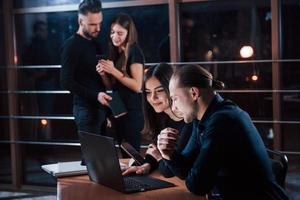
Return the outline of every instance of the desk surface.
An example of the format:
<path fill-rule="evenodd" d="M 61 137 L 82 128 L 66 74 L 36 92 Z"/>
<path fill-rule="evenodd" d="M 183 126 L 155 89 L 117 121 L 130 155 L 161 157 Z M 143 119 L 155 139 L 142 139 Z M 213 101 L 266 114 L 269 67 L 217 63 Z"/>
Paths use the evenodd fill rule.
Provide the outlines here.
<path fill-rule="evenodd" d="M 101 199 L 110 200 L 143 200 L 147 199 L 152 200 L 166 199 L 173 200 L 204 200 L 207 198 L 194 195 L 189 192 L 186 188 L 184 181 L 181 180 L 175 177 L 171 178 L 165 178 L 157 172 L 153 172 L 151 176 L 174 183 L 177 187 L 167 188 L 161 189 L 135 193 L 131 194 L 124 194 L 99 184 L 90 181 L 88 175 L 82 176 L 76 176 L 72 177 L 60 178 L 57 181 L 57 194 L 58 200 L 97 200 Z"/>

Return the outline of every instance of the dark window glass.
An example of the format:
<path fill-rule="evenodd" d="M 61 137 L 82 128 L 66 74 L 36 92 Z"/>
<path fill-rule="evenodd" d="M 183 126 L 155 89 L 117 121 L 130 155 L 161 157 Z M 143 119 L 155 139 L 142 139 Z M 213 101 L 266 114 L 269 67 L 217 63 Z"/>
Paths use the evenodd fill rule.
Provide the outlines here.
<path fill-rule="evenodd" d="M 14 8 L 28 8 L 33 7 L 48 6 L 61 5 L 74 4 L 78 4 L 82 1 L 78 0 L 14 0 Z"/>
<path fill-rule="evenodd" d="M 0 143 L 0 150 L 1 148 L 0 155 L 1 159 L 0 160 L 0 183 L 12 183 L 12 173 L 11 169 L 12 169 L 11 165 L 10 148 L 10 144 L 6 144 Z"/>
<path fill-rule="evenodd" d="M 18 59 L 18 65 L 45 65 L 60 64 L 60 48 L 64 41 L 77 31 L 78 27 L 77 18 L 77 12 L 72 12 L 47 13 L 37 14 L 20 14 L 16 15 L 16 31 Z M 149 6 L 124 8 L 110 9 L 103 9 L 104 19 L 103 25 L 99 39 L 103 45 L 103 49 L 106 49 L 109 36 L 109 22 L 113 16 L 120 12 L 126 12 L 132 16 L 136 24 L 139 35 L 139 39 L 140 45 L 144 52 L 146 58 L 146 62 L 155 62 L 159 61 L 159 47 L 163 48 L 168 47 L 168 35 L 169 31 L 168 24 L 168 8 L 165 4 L 160 6 Z M 163 52 L 165 57 L 169 57 L 168 53 Z M 148 37 L 150 33 L 152 37 Z"/>
<path fill-rule="evenodd" d="M 5 50 L 4 45 L 4 29 L 3 25 L 4 27 L 3 20 L 3 14 L 2 9 L 3 11 L 3 4 L 2 6 L 3 1 L 0 1 L 0 66 L 1 68 L 4 64 L 5 66 L 5 53 L 4 48 Z"/>
<path fill-rule="evenodd" d="M 64 142 L 71 142 L 78 141 L 78 137 L 76 128 L 75 123 L 73 120 L 64 120 L 42 119 L 19 119 L 17 121 L 19 129 L 19 136 L 20 140 L 35 141 L 41 141 Z"/>
<path fill-rule="evenodd" d="M 283 149 L 287 151 L 291 151 L 300 152 L 300 147 L 299 143 L 300 139 L 300 133 L 299 135 L 300 125 L 298 124 L 284 124 L 282 127 L 281 131 L 282 131 L 283 138 L 282 143 L 283 141 Z M 299 166 L 299 162 L 298 160 L 298 164 Z M 299 161 L 299 156 L 298 159 Z"/>
<path fill-rule="evenodd" d="M 56 179 L 51 175 L 47 173 L 41 169 L 41 165 L 62 162 L 81 160 L 80 146 L 60 146 L 38 145 L 22 145 L 21 150 L 23 154 L 23 162 L 24 184 L 36 185 L 45 186 L 56 186 Z"/>
<path fill-rule="evenodd" d="M 300 93 L 284 93 L 282 96 L 282 120 L 284 120 L 300 121 L 300 114 L 299 116 L 300 110 Z"/>
<path fill-rule="evenodd" d="M 14 7 L 17 8 L 26 8 L 35 7 L 46 6 L 61 5 L 74 4 L 78 5 L 82 0 L 14 0 Z M 116 0 L 101 0 L 101 2 L 116 2 Z M 131 0 L 117 0 L 118 2 L 127 1 L 133 1 Z"/>
<path fill-rule="evenodd" d="M 50 116 L 57 115 L 61 116 L 62 115 L 71 115 L 72 113 L 72 101 L 73 103 L 72 96 L 69 94 L 19 94 L 17 95 L 18 99 L 18 113 L 21 115 L 41 115 L 41 116 L 45 115 Z"/>
<path fill-rule="evenodd" d="M 272 112 L 273 114 L 272 107 L 272 98 L 271 93 L 222 93 L 221 91 L 221 95 L 225 98 L 229 99 L 236 103 L 244 110 L 249 113 L 249 114 L 253 120 L 272 120 Z"/>
<path fill-rule="evenodd" d="M 292 62 L 290 63 L 281 63 L 281 64 L 282 88 L 285 89 L 289 90 L 298 89 L 299 91 L 300 87 L 300 83 L 299 81 L 300 73 L 300 68 L 299 66 L 300 62 Z"/>
<path fill-rule="evenodd" d="M 7 71 L 5 67 L 3 66 L 1 67 L 0 68 L 0 91 L 6 91 L 7 89 Z"/>
<path fill-rule="evenodd" d="M 214 78 L 221 81 L 225 82 L 226 89 L 232 90 L 237 89 L 239 90 L 244 89 L 262 90 L 263 89 L 272 89 L 272 72 L 271 63 L 240 63 L 236 64 L 207 64 L 201 65 L 211 72 Z"/>
<path fill-rule="evenodd" d="M 60 64 L 60 48 L 64 41 L 74 33 L 76 32 L 78 27 L 77 22 L 77 16 L 76 12 L 62 12 L 58 13 L 53 13 L 31 14 L 20 14 L 15 16 L 15 20 L 16 34 L 17 43 L 18 65 L 56 65 Z"/>
<path fill-rule="evenodd" d="M 271 59 L 271 23 L 270 0 L 257 0 L 255 1 L 220 1 L 193 3 L 183 3 L 180 8 L 182 59 L 184 61 L 199 61 L 222 60 L 241 60 L 240 51 L 241 47 L 245 45 L 249 45 L 253 47 L 254 52 L 253 59 Z"/>
<path fill-rule="evenodd" d="M 281 63 L 281 73 L 282 89 L 285 90 L 300 90 L 300 85 L 299 81 L 300 73 L 299 62 L 294 62 L 290 63 Z M 286 120 L 294 120 L 299 121 L 300 119 L 299 112 L 300 114 L 300 92 L 287 92 L 282 94 L 282 118 Z"/>
<path fill-rule="evenodd" d="M 18 69 L 18 90 L 31 90 L 42 91 L 47 90 L 51 91 L 56 90 L 62 90 L 60 86 L 59 80 L 60 74 L 60 68 L 20 68 L 22 69 Z"/>
<path fill-rule="evenodd" d="M 9 140 L 10 136 L 9 138 L 9 120 L 7 119 L 2 118 L 4 119 L 0 119 L 0 127 L 1 129 L 0 140 Z"/>
<path fill-rule="evenodd" d="M 8 115 L 8 95 L 6 94 L 0 94 L 0 116 L 3 115 Z"/>
<path fill-rule="evenodd" d="M 297 0 L 284 0 L 286 1 L 282 1 L 282 28 L 283 50 L 283 58 L 286 59 L 299 59 L 300 57 L 300 51 L 299 47 L 300 41 L 299 34 L 300 36 L 300 23 L 298 19 L 300 19 L 300 10 L 299 1 Z"/>
<path fill-rule="evenodd" d="M 78 136 L 76 126 L 74 120 L 70 119 L 43 119 L 42 117 L 39 119 L 15 119 L 18 126 L 19 136 L 19 140 L 32 141 L 37 141 L 58 142 L 78 142 Z M 115 132 L 114 128 L 107 128 L 105 133 L 102 133 L 107 136 L 115 137 Z M 8 126 L 8 120 L 2 120 L 4 125 Z M 8 136 L 8 129 L 7 134 Z M 1 120 L 0 123 L 1 126 Z M 8 138 L 3 138 L 6 139 Z"/>

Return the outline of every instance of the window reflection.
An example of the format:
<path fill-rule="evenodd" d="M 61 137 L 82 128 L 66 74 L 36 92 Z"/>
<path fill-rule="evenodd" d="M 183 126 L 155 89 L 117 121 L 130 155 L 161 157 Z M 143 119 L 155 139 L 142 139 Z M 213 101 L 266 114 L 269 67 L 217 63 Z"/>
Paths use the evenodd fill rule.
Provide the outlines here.
<path fill-rule="evenodd" d="M 78 5 L 82 0 L 14 0 L 14 8 L 28 8 L 33 7 L 46 6 L 63 5 L 74 4 Z M 103 2 L 114 2 L 131 1 L 133 0 L 100 0 Z"/>
<path fill-rule="evenodd" d="M 224 60 L 240 60 L 241 58 L 239 52 L 241 47 L 248 44 L 254 48 L 254 55 L 253 59 L 271 59 L 271 20 L 268 16 L 270 15 L 270 1 L 244 1 L 240 2 L 234 1 L 227 1 L 225 2 L 213 2 L 187 3 L 181 4 L 180 10 L 182 51 L 182 61 L 201 61 Z"/>
<path fill-rule="evenodd" d="M 60 65 L 60 48 L 64 41 L 77 31 L 78 27 L 77 16 L 77 12 L 73 12 L 48 13 L 38 14 L 20 14 L 16 15 L 16 31 L 18 59 L 18 65 Z M 106 50 L 109 33 L 109 27 L 110 21 L 117 13 L 124 12 L 130 14 L 135 22 L 139 35 L 139 43 L 144 52 L 146 58 L 146 62 L 158 62 L 160 57 L 158 49 L 161 44 L 168 42 L 169 27 L 168 26 L 168 12 L 167 5 L 162 5 L 158 6 L 149 6 L 109 9 L 103 9 L 104 19 L 103 26 L 99 38 L 104 50 Z M 152 37 L 148 37 L 150 33 Z M 163 53 L 168 54 L 168 52 L 164 52 Z"/>

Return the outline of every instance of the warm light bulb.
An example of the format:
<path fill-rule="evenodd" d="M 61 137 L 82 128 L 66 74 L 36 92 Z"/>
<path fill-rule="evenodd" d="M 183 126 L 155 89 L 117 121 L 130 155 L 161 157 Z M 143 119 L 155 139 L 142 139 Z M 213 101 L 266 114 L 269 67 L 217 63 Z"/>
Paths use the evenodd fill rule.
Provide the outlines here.
<path fill-rule="evenodd" d="M 46 119 L 42 119 L 41 122 L 42 125 L 45 126 L 49 123 L 48 122 Z"/>
<path fill-rule="evenodd" d="M 249 58 L 249 57 L 253 56 L 254 51 L 252 47 L 250 46 L 243 46 L 240 50 L 240 54 L 242 58 Z"/>
<path fill-rule="evenodd" d="M 14 64 L 17 65 L 18 63 L 18 58 L 15 54 L 14 59 Z"/>
<path fill-rule="evenodd" d="M 252 75 L 251 77 L 252 81 L 257 81 L 258 80 L 258 76 L 256 75 Z"/>

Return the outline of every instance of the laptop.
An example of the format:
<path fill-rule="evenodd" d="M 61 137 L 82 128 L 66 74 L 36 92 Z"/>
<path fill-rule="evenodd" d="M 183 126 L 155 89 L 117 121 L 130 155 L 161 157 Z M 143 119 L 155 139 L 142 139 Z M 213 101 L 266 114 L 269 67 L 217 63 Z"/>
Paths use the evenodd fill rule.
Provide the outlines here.
<path fill-rule="evenodd" d="M 124 193 L 129 193 L 138 192 L 157 189 L 171 187 L 176 186 L 172 183 L 171 183 L 144 175 L 131 175 L 123 176 L 121 171 L 118 157 L 117 152 L 113 138 L 94 134 L 86 132 L 80 131 L 79 132 L 82 153 L 85 160 L 89 177 L 91 181 L 98 183 Z"/>
<path fill-rule="evenodd" d="M 61 162 L 53 164 L 42 165 L 41 168 L 45 171 L 53 176 L 59 178 L 57 177 L 71 176 L 87 174 L 87 171 L 86 166 L 82 166 L 80 163 L 82 162 L 80 161 L 72 161 L 70 162 Z"/>

